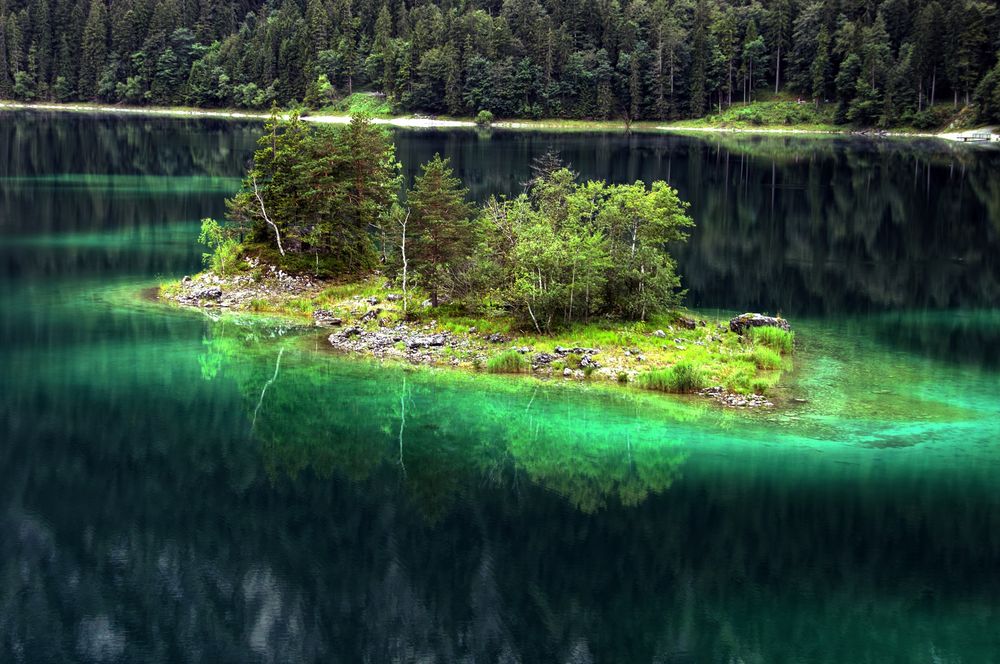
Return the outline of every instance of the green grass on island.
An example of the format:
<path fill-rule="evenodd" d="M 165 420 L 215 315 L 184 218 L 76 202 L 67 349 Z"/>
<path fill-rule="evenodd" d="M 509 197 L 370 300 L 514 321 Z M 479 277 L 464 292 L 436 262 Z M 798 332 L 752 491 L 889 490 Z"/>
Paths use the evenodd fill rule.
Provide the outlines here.
<path fill-rule="evenodd" d="M 288 317 L 307 325 L 314 323 L 313 313 L 321 310 L 342 321 L 339 326 L 326 328 L 332 335 L 352 326 L 367 332 L 403 324 L 426 335 L 447 333 L 467 344 L 457 349 L 445 347 L 420 356 L 430 365 L 500 374 L 528 374 L 544 377 L 611 382 L 674 394 L 693 393 L 716 385 L 733 394 L 769 394 L 792 365 L 795 333 L 772 327 L 754 328 L 744 337 L 729 331 L 728 320 L 705 317 L 684 309 L 633 322 L 602 320 L 574 323 L 545 335 L 525 328 L 499 310 L 490 316 L 470 312 L 461 304 L 426 305 L 427 293 L 417 289 L 410 293 L 408 312 L 404 315 L 397 284 L 387 284 L 383 275 L 372 275 L 366 279 L 338 284 L 311 279 L 312 287 L 305 292 L 249 298 L 225 309 Z M 195 277 L 191 283 L 219 283 L 225 293 L 237 277 L 219 278 L 209 272 Z M 161 284 L 161 296 L 172 301 L 184 292 L 184 284 L 174 281 Z M 238 276 L 251 277 L 266 293 L 267 269 L 259 266 Z M 413 361 L 401 343 L 386 353 L 385 360 Z M 557 356 L 543 368 L 533 370 L 532 361 L 539 353 Z M 596 349 L 593 355 L 577 352 L 556 354 L 557 349 Z M 208 300 L 200 305 L 217 308 L 218 304 Z"/>

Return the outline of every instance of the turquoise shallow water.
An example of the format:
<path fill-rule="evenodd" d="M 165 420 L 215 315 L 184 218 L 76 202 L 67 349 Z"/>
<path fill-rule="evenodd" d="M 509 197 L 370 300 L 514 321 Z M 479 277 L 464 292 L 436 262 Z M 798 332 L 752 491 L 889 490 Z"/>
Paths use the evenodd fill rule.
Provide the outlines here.
<path fill-rule="evenodd" d="M 796 372 L 779 397 L 806 399 L 774 413 L 741 414 L 635 391 L 386 367 L 325 353 L 321 336 L 286 323 L 167 310 L 138 296 L 141 288 L 197 269 L 201 249 L 191 241 L 200 217 L 221 212 L 224 192 L 253 148 L 253 125 L 9 114 L 0 120 L 0 294 L 0 660 L 34 662 L 324 661 L 619 662 L 987 662 L 1000 660 L 1000 491 L 1000 380 L 997 233 L 990 192 L 998 189 L 995 154 L 863 143 L 753 142 L 732 145 L 685 139 L 416 133 L 397 136 L 402 159 L 449 149 L 481 192 L 511 188 L 536 152 L 556 144 L 589 177 L 609 169 L 640 178 L 670 168 L 700 225 L 680 259 L 695 304 L 710 313 L 761 306 L 791 316 L 801 341 Z M 856 189 L 874 167 L 882 213 L 862 222 Z M 932 202 L 916 196 L 932 177 Z"/>

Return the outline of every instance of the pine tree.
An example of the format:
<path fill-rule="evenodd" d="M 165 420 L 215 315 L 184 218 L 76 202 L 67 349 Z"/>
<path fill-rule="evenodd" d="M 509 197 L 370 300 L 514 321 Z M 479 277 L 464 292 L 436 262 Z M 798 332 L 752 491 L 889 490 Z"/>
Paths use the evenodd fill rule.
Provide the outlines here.
<path fill-rule="evenodd" d="M 811 83 L 811 94 L 817 106 L 826 96 L 829 84 L 830 69 L 831 65 L 829 56 L 830 38 L 825 25 L 820 31 L 816 40 L 816 53 L 810 67 Z"/>
<path fill-rule="evenodd" d="M 438 306 L 442 293 L 451 290 L 457 282 L 464 261 L 471 255 L 475 240 L 470 221 L 474 208 L 466 199 L 468 191 L 462 187 L 461 179 L 454 177 L 448 161 L 435 154 L 434 158 L 422 166 L 422 173 L 415 177 L 413 188 L 407 193 L 407 204 L 410 209 L 410 231 L 412 239 L 411 262 L 412 268 L 430 293 L 432 306 Z"/>
<path fill-rule="evenodd" d="M 460 115 L 463 111 L 462 96 L 461 66 L 457 49 L 451 48 L 446 49 L 447 66 L 444 93 L 444 102 L 448 113 L 452 115 Z"/>
<path fill-rule="evenodd" d="M 862 59 L 864 72 L 868 79 L 868 84 L 873 90 L 877 90 L 880 86 L 881 81 L 891 65 L 891 50 L 888 33 L 886 29 L 884 17 L 879 13 L 872 25 L 864 30 L 863 35 Z"/>
<path fill-rule="evenodd" d="M 693 29 L 691 35 L 692 60 L 690 70 L 690 92 L 689 111 L 692 116 L 701 116 L 706 110 L 708 95 L 708 85 L 710 49 L 709 30 L 709 8 L 707 0 L 698 0 L 695 8 Z"/>
<path fill-rule="evenodd" d="M 375 80 L 380 81 L 381 89 L 384 94 L 391 96 L 394 92 L 393 55 L 391 50 L 392 46 L 392 17 L 387 3 L 383 3 L 375 23 L 372 50 L 373 65 L 379 71 L 371 71 L 369 75 Z"/>
<path fill-rule="evenodd" d="M 781 82 L 782 66 L 783 57 L 787 50 L 793 19 L 793 13 L 792 0 L 772 0 L 771 8 L 767 13 L 767 37 L 771 47 L 775 49 L 774 64 L 774 72 L 775 78 L 774 93 L 778 94 Z"/>
<path fill-rule="evenodd" d="M 739 54 L 738 29 L 735 9 L 731 7 L 725 7 L 720 11 L 712 28 L 716 41 L 719 45 L 720 53 L 725 63 L 725 81 L 723 88 L 726 94 L 726 106 L 732 105 L 732 91 L 734 86 L 733 82 L 737 59 Z"/>
<path fill-rule="evenodd" d="M 13 79 L 8 64 L 8 58 L 6 38 L 6 21 L 4 16 L 0 13 L 0 98 L 10 98 L 12 94 Z"/>
<path fill-rule="evenodd" d="M 755 21 L 751 20 L 746 31 L 743 47 L 743 65 L 745 78 L 744 89 L 744 101 L 749 102 L 753 100 L 754 80 L 755 72 L 759 73 L 763 56 L 766 51 L 766 47 L 763 38 L 758 35 Z"/>
<path fill-rule="evenodd" d="M 918 13 L 914 28 L 914 65 L 920 80 L 918 95 L 918 107 L 922 109 L 926 101 L 932 105 L 936 102 L 937 80 L 938 71 L 943 63 L 943 57 L 940 39 L 940 35 L 943 30 L 945 15 L 939 3 L 933 0 Z"/>
<path fill-rule="evenodd" d="M 107 56 L 107 42 L 109 29 L 107 11 L 104 0 L 91 0 L 90 9 L 83 34 L 83 39 L 80 54 L 80 70 L 78 86 L 80 97 L 86 100 L 91 100 L 96 97 L 98 86 L 98 80 L 104 67 Z"/>

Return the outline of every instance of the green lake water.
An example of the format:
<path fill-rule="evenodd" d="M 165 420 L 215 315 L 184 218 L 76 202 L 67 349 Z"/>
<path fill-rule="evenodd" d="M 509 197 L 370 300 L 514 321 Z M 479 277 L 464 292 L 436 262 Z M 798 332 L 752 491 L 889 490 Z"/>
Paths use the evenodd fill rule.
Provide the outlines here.
<path fill-rule="evenodd" d="M 431 131 L 397 133 L 397 152 L 408 173 L 437 150 L 451 157 L 476 197 L 520 191 L 532 157 L 556 148 L 584 178 L 669 179 L 689 201 L 698 226 L 677 253 L 690 305 L 709 314 L 761 309 L 789 316 L 800 338 L 795 372 L 775 397 L 787 405 L 773 412 L 743 413 L 632 390 L 382 366 L 328 354 L 321 334 L 286 322 L 176 311 L 143 299 L 141 289 L 198 270 L 201 250 L 194 241 L 200 217 L 220 214 L 255 146 L 256 124 L 0 112 L 0 662 L 747 662 L 1000 662 L 1000 151 L 919 141 Z"/>

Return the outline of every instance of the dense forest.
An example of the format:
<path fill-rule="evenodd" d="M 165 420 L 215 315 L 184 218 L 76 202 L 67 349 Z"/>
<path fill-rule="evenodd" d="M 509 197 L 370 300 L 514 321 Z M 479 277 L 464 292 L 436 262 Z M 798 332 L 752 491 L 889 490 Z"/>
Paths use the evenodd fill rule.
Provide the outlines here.
<path fill-rule="evenodd" d="M 354 3 L 350 0 L 316 0 L 275 2 L 196 0 L 10 0 L 0 3 L 0 97 L 27 100 L 98 100 L 106 102 L 257 107 L 303 101 L 316 107 L 357 90 L 383 91 L 396 110 L 464 114 L 486 109 L 500 116 L 667 118 L 697 116 L 767 92 L 786 91 L 803 99 L 836 101 L 836 120 L 867 124 L 934 124 L 933 103 L 947 100 L 954 106 L 975 101 L 984 120 L 1000 116 L 1000 68 L 995 64 L 1000 32 L 994 4 L 972 0 L 941 4 L 936 0 L 840 0 L 741 2 L 714 0 L 549 1 L 509 0 L 501 2 Z"/>
<path fill-rule="evenodd" d="M 300 103 L 318 107 L 356 91 L 384 92 L 394 111 L 469 115 L 485 109 L 498 116 L 651 119 L 695 117 L 774 93 L 836 105 L 835 121 L 869 125 L 932 124 L 950 109 L 974 103 L 982 120 L 1000 119 L 1000 15 L 994 2 L 971 0 L 452 0 L 362 2 L 335 0 L 0 0 L 0 98 L 253 108 Z"/>

